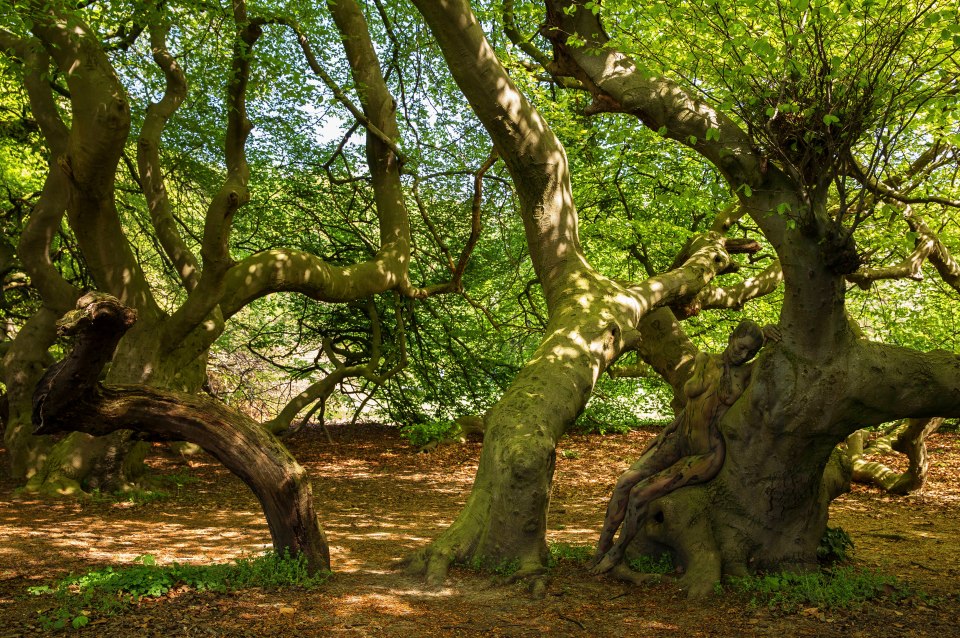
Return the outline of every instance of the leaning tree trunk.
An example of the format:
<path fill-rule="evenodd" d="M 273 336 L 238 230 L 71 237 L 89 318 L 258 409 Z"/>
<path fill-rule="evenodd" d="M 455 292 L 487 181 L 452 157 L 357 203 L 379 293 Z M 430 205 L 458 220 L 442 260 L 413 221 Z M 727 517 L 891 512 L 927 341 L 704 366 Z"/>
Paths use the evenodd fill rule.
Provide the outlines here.
<path fill-rule="evenodd" d="M 140 440 L 165 441 L 185 440 L 198 444 L 244 481 L 256 495 L 263 507 L 276 552 L 304 556 L 311 571 L 328 571 L 330 566 L 327 542 L 314 510 L 311 487 L 305 471 L 278 440 L 252 420 L 207 397 L 131 385 L 104 385 L 97 382 L 100 372 L 113 355 L 120 339 L 136 320 L 136 313 L 112 297 L 91 292 L 78 300 L 78 310 L 67 314 L 59 325 L 62 334 L 75 335 L 76 342 L 68 357 L 47 371 L 37 388 L 34 397 L 33 421 L 37 435 L 79 430 L 91 434 L 102 435 L 121 430 L 134 430 Z"/>

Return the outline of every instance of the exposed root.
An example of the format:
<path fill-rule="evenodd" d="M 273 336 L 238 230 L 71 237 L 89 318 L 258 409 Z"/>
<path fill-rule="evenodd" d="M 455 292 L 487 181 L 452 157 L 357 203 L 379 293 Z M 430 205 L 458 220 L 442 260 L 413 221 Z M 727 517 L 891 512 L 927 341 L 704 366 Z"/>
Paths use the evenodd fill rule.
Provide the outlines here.
<path fill-rule="evenodd" d="M 636 585 L 642 585 L 659 584 L 664 578 L 662 574 L 643 573 L 632 570 L 629 566 L 621 562 L 608 571 L 610 577 Z"/>
<path fill-rule="evenodd" d="M 423 577 L 429 586 L 437 587 L 443 584 L 455 557 L 452 551 L 438 547 L 439 540 L 413 554 L 405 560 L 405 572 L 409 575 Z"/>
<path fill-rule="evenodd" d="M 589 572 L 594 575 L 601 575 L 615 569 L 619 566 L 624 566 L 622 559 L 622 552 L 617 555 L 617 547 L 615 546 L 589 569 Z"/>
<path fill-rule="evenodd" d="M 528 563 L 506 579 L 506 584 L 523 584 L 533 599 L 538 600 L 544 597 L 551 579 L 546 567 L 538 563 Z"/>

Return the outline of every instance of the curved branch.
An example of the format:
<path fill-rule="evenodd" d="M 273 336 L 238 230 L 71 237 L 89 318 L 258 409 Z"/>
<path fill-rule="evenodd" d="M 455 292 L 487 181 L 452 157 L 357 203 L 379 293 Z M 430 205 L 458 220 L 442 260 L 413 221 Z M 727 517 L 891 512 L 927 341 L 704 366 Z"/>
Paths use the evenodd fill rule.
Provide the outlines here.
<path fill-rule="evenodd" d="M 548 306 L 554 307 L 569 273 L 588 269 L 582 254 L 578 233 L 577 217 L 570 186 L 569 169 L 565 151 L 548 124 L 516 86 L 498 59 L 466 0 L 436 3 L 425 0 L 413 0 L 440 47 L 457 84 L 492 139 L 496 149 L 506 165 L 516 187 L 532 262 L 545 293 Z"/>
<path fill-rule="evenodd" d="M 690 302 L 681 306 L 677 311 L 684 317 L 693 316 L 706 309 L 724 309 L 741 310 L 747 302 L 774 292 L 782 281 L 783 277 L 780 261 L 776 260 L 756 276 L 749 277 L 734 285 L 725 287 L 711 286 L 704 287 Z"/>
<path fill-rule="evenodd" d="M 918 281 L 922 280 L 922 265 L 925 260 L 929 261 L 936 269 L 944 282 L 958 292 L 960 292 L 960 265 L 953 257 L 949 249 L 910 206 L 906 204 L 903 216 L 912 232 L 917 234 L 914 251 L 898 264 L 879 268 L 864 268 L 852 274 L 847 275 L 847 279 L 866 291 L 873 282 L 885 279 L 893 279 L 910 278 Z"/>
<path fill-rule="evenodd" d="M 104 366 L 112 357 L 120 338 L 136 322 L 136 312 L 124 306 L 116 298 L 91 292 L 78 301 L 76 310 L 69 313 L 58 323 L 61 334 L 76 335 L 76 342 L 68 356 L 44 375 L 34 394 L 33 424 L 36 435 L 79 430 L 98 436 L 121 430 L 135 430 L 144 440 L 165 441 L 187 440 L 198 444 L 220 461 L 251 488 L 262 504 L 276 551 L 305 556 L 310 571 L 329 571 L 329 553 L 325 537 L 314 510 L 311 487 L 305 472 L 283 445 L 251 419 L 206 396 L 162 391 L 144 386 L 126 385 L 101 386 L 98 378 Z"/>
<path fill-rule="evenodd" d="M 142 188 L 151 220 L 159 242 L 188 292 L 196 287 L 199 277 L 199 265 L 197 259 L 189 249 L 178 231 L 164 181 L 159 153 L 161 136 L 169 119 L 186 99 L 187 87 L 185 74 L 167 48 L 166 40 L 171 24 L 158 15 L 152 20 L 149 28 L 151 48 L 154 62 L 163 71 L 166 84 L 163 96 L 159 102 L 153 102 L 148 105 L 138 140 L 137 151 L 137 162 Z"/>
<path fill-rule="evenodd" d="M 219 324 L 223 320 L 215 310 L 223 293 L 225 279 L 233 264 L 229 250 L 229 238 L 235 213 L 249 201 L 249 170 L 245 150 L 246 141 L 252 128 L 246 109 L 246 91 L 251 71 L 252 49 L 262 34 L 261 26 L 247 20 L 245 4 L 242 0 L 233 3 L 236 27 L 226 99 L 227 123 L 224 154 L 227 170 L 226 178 L 207 208 L 201 247 L 202 273 L 194 289 L 182 306 L 172 315 L 164 327 L 163 343 L 173 352 L 202 323 L 209 320 Z M 211 341 L 219 334 L 219 329 L 206 330 Z M 207 345 L 205 339 L 201 349 Z"/>
<path fill-rule="evenodd" d="M 731 119 L 690 95 L 676 83 L 665 78 L 650 78 L 639 72 L 635 63 L 630 57 L 612 48 L 598 16 L 584 6 L 583 0 L 548 0 L 546 36 L 554 43 L 555 60 L 551 67 L 555 73 L 572 76 L 582 81 L 593 94 L 594 102 L 587 110 L 588 114 L 607 111 L 633 114 L 650 128 L 693 148 L 717 167 L 735 191 L 740 192 L 744 185 L 753 188 L 760 184 L 767 164 L 755 149 L 748 135 Z M 574 34 L 585 43 L 577 46 L 568 45 L 569 36 Z"/>
<path fill-rule="evenodd" d="M 905 204 L 938 204 L 956 208 L 960 208 L 960 201 L 936 196 L 918 197 L 911 197 L 904 194 L 895 188 L 871 177 L 851 154 L 847 159 L 853 177 L 868 190 L 880 196 Z M 919 159 L 926 159 L 927 155 L 925 154 Z"/>

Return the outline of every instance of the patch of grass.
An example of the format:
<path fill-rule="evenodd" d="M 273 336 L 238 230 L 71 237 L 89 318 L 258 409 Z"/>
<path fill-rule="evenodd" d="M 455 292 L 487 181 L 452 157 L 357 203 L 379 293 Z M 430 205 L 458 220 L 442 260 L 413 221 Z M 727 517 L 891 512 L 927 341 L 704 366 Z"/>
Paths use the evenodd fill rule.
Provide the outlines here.
<path fill-rule="evenodd" d="M 646 555 L 641 555 L 634 558 L 628 562 L 628 566 L 634 571 L 645 574 L 667 574 L 673 572 L 675 568 L 672 558 L 669 554 L 665 553 L 658 556 Z"/>
<path fill-rule="evenodd" d="M 472 571 L 480 573 L 492 573 L 501 576 L 509 577 L 516 573 L 520 568 L 520 563 L 519 559 L 497 561 L 487 557 L 474 555 L 468 562 L 461 562 L 455 563 L 460 566 Z"/>
<path fill-rule="evenodd" d="M 580 454 L 577 450 L 565 449 L 560 452 L 560 456 L 565 459 L 575 459 L 579 458 Z"/>
<path fill-rule="evenodd" d="M 316 588 L 327 579 L 327 574 L 309 575 L 304 556 L 291 557 L 270 552 L 258 557 L 237 559 L 233 563 L 206 565 L 182 565 L 178 563 L 160 567 L 152 555 L 146 554 L 135 559 L 133 565 L 116 569 L 110 566 L 77 576 L 69 576 L 50 586 L 29 587 L 29 593 L 40 596 L 47 595 L 53 596 L 56 602 L 54 608 L 39 615 L 40 624 L 47 630 L 84 627 L 93 615 L 113 615 L 121 612 L 145 598 L 160 598 L 175 588 L 222 592 L 234 591 L 250 587 L 276 588 L 287 587 Z"/>
<path fill-rule="evenodd" d="M 587 545 L 576 545 L 565 543 L 556 542 L 549 545 L 550 559 L 550 567 L 553 567 L 561 561 L 570 561 L 578 563 L 585 563 L 591 559 L 595 548 Z"/>
<path fill-rule="evenodd" d="M 898 600 L 911 595 L 895 577 L 852 567 L 839 567 L 806 573 L 780 573 L 730 579 L 729 584 L 733 591 L 751 595 L 751 606 L 764 606 L 789 612 L 809 607 L 824 609 L 850 608 L 868 601 L 885 597 Z"/>
<path fill-rule="evenodd" d="M 200 482 L 199 478 L 183 470 L 181 470 L 168 474 L 159 475 L 155 478 L 161 483 L 179 489 L 189 485 L 196 484 Z"/>

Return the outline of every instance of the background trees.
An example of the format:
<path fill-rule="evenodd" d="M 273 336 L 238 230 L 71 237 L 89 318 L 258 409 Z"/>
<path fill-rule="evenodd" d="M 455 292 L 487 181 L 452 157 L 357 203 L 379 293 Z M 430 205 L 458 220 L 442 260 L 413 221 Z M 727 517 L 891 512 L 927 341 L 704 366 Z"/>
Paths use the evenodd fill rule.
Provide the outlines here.
<path fill-rule="evenodd" d="M 38 489 L 66 490 L 119 487 L 137 475 L 137 446 L 127 433 L 94 440 L 78 433 L 58 442 L 29 435 L 30 395 L 44 368 L 62 352 L 53 325 L 86 287 L 109 292 L 137 310 L 141 319 L 120 344 L 106 380 L 188 391 L 208 390 L 235 404 L 256 380 L 272 398 L 256 416 L 273 432 L 286 432 L 308 413 L 351 417 L 369 410 L 438 435 L 460 415 L 484 416 L 486 442 L 474 492 L 459 520 L 414 562 L 435 579 L 455 560 L 519 561 L 526 575 L 537 575 L 546 560 L 544 538 L 556 440 L 580 417 L 606 428 L 637 418 L 646 397 L 682 387 L 697 349 L 717 349 L 741 313 L 780 324 L 784 342 L 764 355 L 750 388 L 723 420 L 729 458 L 717 481 L 661 499 L 662 520 L 645 534 L 655 548 L 672 550 L 687 567 L 690 585 L 704 590 L 723 571 L 811 562 L 836 485 L 821 480 L 833 448 L 854 430 L 902 417 L 949 416 L 956 412 L 956 359 L 944 350 L 954 350 L 956 266 L 953 260 L 957 128 L 957 8 L 944 1 L 924 4 L 778 3 L 772 13 L 758 3 L 660 2 L 639 7 L 615 2 L 394 4 L 340 0 L 321 7 L 242 3 L 16 3 L 3 12 L 4 127 L 0 129 L 8 241 L 3 247 L 4 383 L 10 407 L 4 436 L 15 473 Z M 902 285 L 932 267 L 922 293 Z"/>

